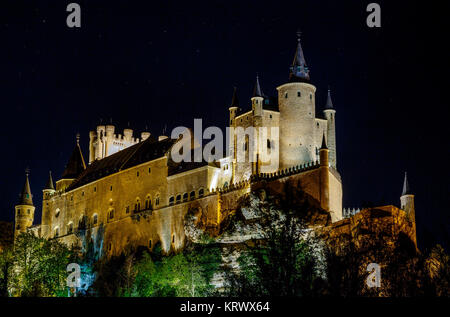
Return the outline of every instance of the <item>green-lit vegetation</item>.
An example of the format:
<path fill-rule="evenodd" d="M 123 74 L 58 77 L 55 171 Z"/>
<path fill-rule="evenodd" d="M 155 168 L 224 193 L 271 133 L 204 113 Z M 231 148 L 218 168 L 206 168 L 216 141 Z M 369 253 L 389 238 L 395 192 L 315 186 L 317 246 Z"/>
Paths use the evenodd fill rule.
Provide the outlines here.
<path fill-rule="evenodd" d="M 67 296 L 68 292 L 66 285 L 66 280 L 67 276 L 66 267 L 73 257 L 71 251 L 64 245 L 54 240 L 49 240 L 38 238 L 29 233 L 18 235 L 13 247 L 6 248 L 0 255 L 0 293 L 4 296 Z"/>
<path fill-rule="evenodd" d="M 151 253 L 147 251 L 137 252 L 112 258 L 97 264 L 98 275 L 93 287 L 96 293 L 101 296 L 149 297 L 158 296 L 208 296 L 215 290 L 210 282 L 214 274 L 218 270 L 221 260 L 220 249 L 212 243 L 204 243 L 187 246 L 181 254 L 163 255 L 159 244 L 155 245 Z"/>

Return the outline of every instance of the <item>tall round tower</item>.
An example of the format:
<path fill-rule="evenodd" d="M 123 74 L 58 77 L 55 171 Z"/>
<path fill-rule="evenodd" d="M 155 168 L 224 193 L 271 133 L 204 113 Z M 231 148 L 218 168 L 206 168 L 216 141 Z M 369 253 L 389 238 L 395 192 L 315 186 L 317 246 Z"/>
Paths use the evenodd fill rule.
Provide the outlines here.
<path fill-rule="evenodd" d="M 15 207 L 15 225 L 14 236 L 16 237 L 20 234 L 26 232 L 28 228 L 32 226 L 34 219 L 34 214 L 35 208 L 33 204 L 31 191 L 29 181 L 29 171 L 27 168 L 26 173 L 26 178 L 24 186 L 21 194 L 19 195 L 19 199 L 18 203 Z"/>
<path fill-rule="evenodd" d="M 289 82 L 278 87 L 278 99 L 280 115 L 280 167 L 285 168 L 313 161 L 315 158 L 315 142 L 314 133 L 315 111 L 315 97 L 316 87 L 309 83 L 310 79 L 309 70 L 306 64 L 299 36 L 296 53 L 290 71 Z"/>

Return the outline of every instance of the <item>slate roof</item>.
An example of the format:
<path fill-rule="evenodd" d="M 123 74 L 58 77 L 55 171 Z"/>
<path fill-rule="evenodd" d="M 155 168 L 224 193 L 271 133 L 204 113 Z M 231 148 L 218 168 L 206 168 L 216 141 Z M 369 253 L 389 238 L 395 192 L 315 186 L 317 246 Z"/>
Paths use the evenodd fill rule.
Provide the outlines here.
<path fill-rule="evenodd" d="M 176 141 L 170 138 L 158 141 L 153 138 L 149 138 L 145 140 L 100 160 L 96 160 L 90 164 L 68 188 L 68 191 L 89 183 L 115 173 L 164 156 L 170 149 Z"/>
<path fill-rule="evenodd" d="M 61 177 L 61 179 L 74 179 L 76 178 L 85 170 L 86 166 L 78 141 L 67 164 L 63 173 Z"/>
<path fill-rule="evenodd" d="M 19 196 L 19 199 L 18 204 L 21 205 L 26 205 L 33 206 L 32 197 L 29 181 L 28 174 L 26 174 L 26 178 L 22 192 Z"/>

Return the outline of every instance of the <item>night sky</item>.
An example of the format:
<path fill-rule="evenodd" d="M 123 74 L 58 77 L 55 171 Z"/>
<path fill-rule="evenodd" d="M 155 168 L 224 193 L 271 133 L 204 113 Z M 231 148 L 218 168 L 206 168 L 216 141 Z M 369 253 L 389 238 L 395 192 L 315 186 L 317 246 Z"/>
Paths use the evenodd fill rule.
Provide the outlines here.
<path fill-rule="evenodd" d="M 23 185 L 25 167 L 31 168 L 30 182 L 37 211 L 35 223 L 39 223 L 42 193 L 49 169 L 58 180 L 75 145 L 75 135 L 79 131 L 84 157 L 88 160 L 89 131 L 102 121 L 104 125 L 112 121 L 120 131 L 129 124 L 138 134 L 148 126 L 151 134 L 160 135 L 166 124 L 168 132 L 178 125 L 193 126 L 193 118 L 202 118 L 205 125 L 227 126 L 233 86 L 238 86 L 241 108 L 250 109 L 250 99 L 257 72 L 264 93 L 275 96 L 277 86 L 286 82 L 296 46 L 296 30 L 302 30 L 302 44 L 312 83 L 317 87 L 315 116 L 321 116 L 329 84 L 336 110 L 338 167 L 343 179 L 344 207 L 393 204 L 398 206 L 405 170 L 415 196 L 419 247 L 424 248 L 439 242 L 448 248 L 450 225 L 449 217 L 450 193 L 448 111 L 450 95 L 448 87 L 449 62 L 444 23 L 446 11 L 435 4 L 416 4 L 410 1 L 379 1 L 382 11 L 382 28 L 367 28 L 366 22 L 368 1 L 298 1 L 235 1 L 181 2 L 155 1 L 74 1 L 82 5 L 81 29 L 71 29 L 66 26 L 66 5 L 72 1 L 2 1 L 0 5 L 0 129 L 2 144 L 0 191 L 0 220 L 12 221 L 16 202 Z"/>

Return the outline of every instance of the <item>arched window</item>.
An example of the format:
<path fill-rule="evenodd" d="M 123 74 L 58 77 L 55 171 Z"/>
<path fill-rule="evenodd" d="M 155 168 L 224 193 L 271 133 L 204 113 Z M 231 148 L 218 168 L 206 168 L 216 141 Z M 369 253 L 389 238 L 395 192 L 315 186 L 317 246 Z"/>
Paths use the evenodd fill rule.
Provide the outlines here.
<path fill-rule="evenodd" d="M 176 203 L 180 203 L 181 201 L 181 195 L 180 194 L 176 196 Z"/>
<path fill-rule="evenodd" d="M 150 239 L 148 244 L 148 248 L 151 249 L 152 247 L 152 240 Z"/>
<path fill-rule="evenodd" d="M 157 194 L 155 200 L 155 205 L 158 206 L 160 202 L 160 199 L 159 194 Z"/>
<path fill-rule="evenodd" d="M 228 186 L 228 182 L 225 182 L 223 186 L 223 188 L 227 188 Z"/>
<path fill-rule="evenodd" d="M 145 208 L 146 210 L 151 208 L 151 200 L 149 196 L 147 196 L 145 203 Z"/>
<path fill-rule="evenodd" d="M 200 189 L 199 190 L 198 196 L 200 197 L 203 197 L 204 193 L 204 189 L 202 188 Z"/>
<path fill-rule="evenodd" d="M 55 227 L 54 231 L 55 233 L 55 237 L 58 237 L 59 235 L 59 227 Z"/>
<path fill-rule="evenodd" d="M 21 210 L 19 208 L 18 211 L 18 215 L 20 215 Z"/>
<path fill-rule="evenodd" d="M 301 97 L 301 92 L 299 90 L 297 93 L 298 98 L 299 97 Z"/>
<path fill-rule="evenodd" d="M 109 216 L 108 217 L 109 219 L 113 219 L 114 217 L 114 210 L 113 209 L 109 211 Z"/>
<path fill-rule="evenodd" d="M 172 195 L 169 199 L 169 205 L 173 205 L 174 203 L 174 198 Z"/>
<path fill-rule="evenodd" d="M 95 214 L 93 216 L 93 225 L 97 225 L 98 221 L 98 216 L 99 215 Z"/>
<path fill-rule="evenodd" d="M 183 196 L 183 202 L 189 201 L 188 200 L 188 193 L 184 193 Z"/>
<path fill-rule="evenodd" d="M 270 149 L 271 147 L 271 143 L 269 139 L 267 139 L 267 148 Z"/>
<path fill-rule="evenodd" d="M 72 234 L 73 232 L 73 223 L 72 222 L 68 224 L 68 231 L 67 229 L 68 234 Z"/>
<path fill-rule="evenodd" d="M 84 216 L 81 216 L 78 223 L 78 227 L 80 230 L 84 230 L 86 227 L 86 221 Z"/>
<path fill-rule="evenodd" d="M 288 93 L 286 91 L 285 96 L 286 100 L 288 97 Z"/>
<path fill-rule="evenodd" d="M 196 199 L 195 198 L 195 191 L 191 191 L 190 194 L 190 200 Z"/>
<path fill-rule="evenodd" d="M 58 207 L 55 212 L 55 217 L 57 218 L 60 214 L 60 210 Z"/>

